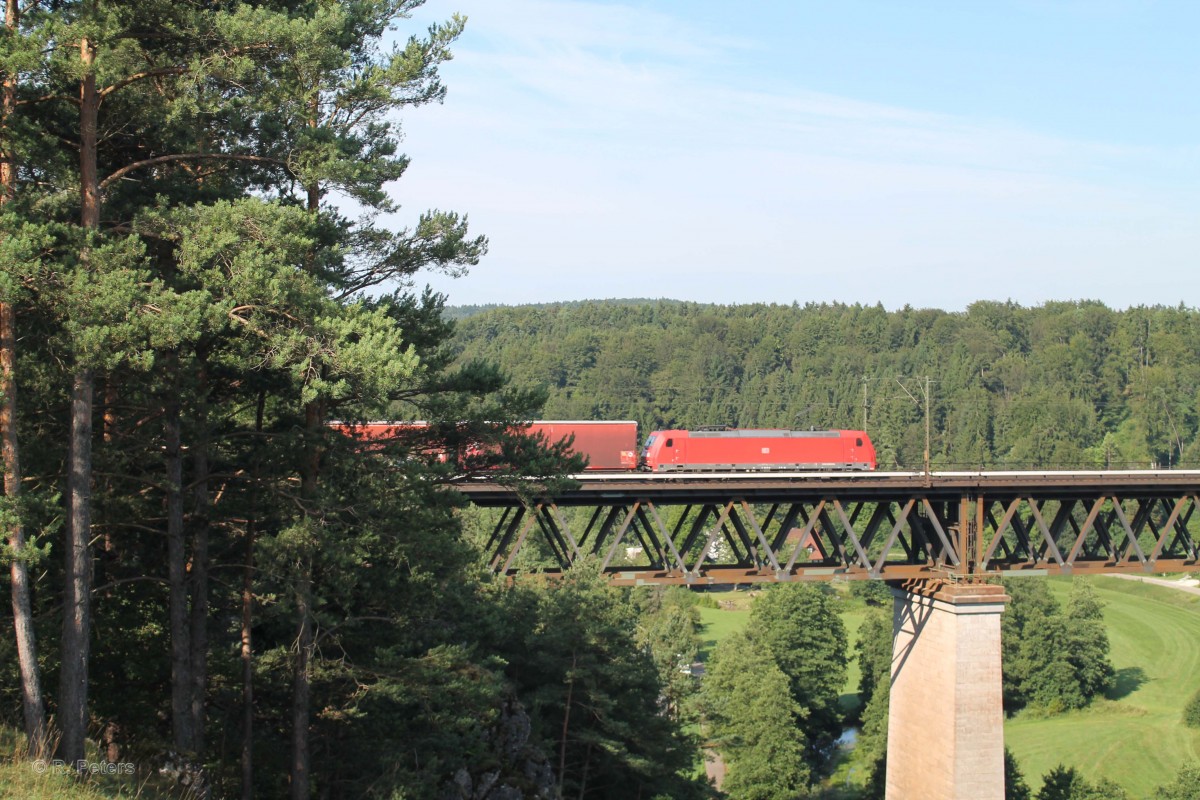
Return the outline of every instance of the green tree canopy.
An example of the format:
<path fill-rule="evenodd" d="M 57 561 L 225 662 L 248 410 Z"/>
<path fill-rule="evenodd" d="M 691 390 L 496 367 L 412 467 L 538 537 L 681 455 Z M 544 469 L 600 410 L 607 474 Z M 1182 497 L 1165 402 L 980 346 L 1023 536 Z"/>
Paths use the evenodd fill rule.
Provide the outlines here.
<path fill-rule="evenodd" d="M 835 607 L 835 597 L 827 587 L 812 583 L 792 583 L 773 586 L 762 594 L 754 604 L 749 625 L 754 643 L 765 648 L 788 679 L 792 699 L 803 709 L 805 734 L 808 741 L 808 758 L 815 774 L 826 767 L 843 723 L 838 701 L 845 681 L 848 658 L 848 644 L 846 632 Z"/>
<path fill-rule="evenodd" d="M 782 800 L 805 795 L 814 779 L 809 767 L 809 743 L 804 731 L 807 721 L 805 709 L 791 697 L 791 682 L 775 661 L 770 651 L 748 633 L 736 632 L 721 642 L 708 666 L 703 686 L 705 719 L 711 728 L 714 748 L 726 762 L 727 773 L 723 791 L 730 796 L 769 800 Z"/>

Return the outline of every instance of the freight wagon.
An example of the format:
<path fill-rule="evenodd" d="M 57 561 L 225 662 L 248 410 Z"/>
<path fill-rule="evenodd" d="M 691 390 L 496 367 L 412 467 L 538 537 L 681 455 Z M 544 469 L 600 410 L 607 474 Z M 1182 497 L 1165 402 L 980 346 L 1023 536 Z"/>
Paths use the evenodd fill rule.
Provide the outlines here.
<path fill-rule="evenodd" d="M 552 445 L 573 436 L 572 451 L 588 458 L 587 471 L 635 470 L 638 466 L 638 426 L 636 421 L 543 421 L 533 421 L 525 432 L 529 434 L 540 434 Z"/>
<path fill-rule="evenodd" d="M 638 468 L 638 426 L 636 421 L 580 421 L 538 420 L 523 425 L 513 431 L 532 436 L 539 434 L 550 444 L 557 444 L 573 436 L 572 451 L 588 458 L 587 471 L 632 471 Z M 371 422 L 354 425 L 338 422 L 330 423 L 331 428 L 365 443 L 366 448 L 379 447 L 389 442 L 404 441 L 433 453 L 443 462 L 448 458 L 445 448 L 429 441 L 429 423 L 419 422 Z M 466 455 L 478 454 L 478 447 L 472 446 L 466 449 Z"/>

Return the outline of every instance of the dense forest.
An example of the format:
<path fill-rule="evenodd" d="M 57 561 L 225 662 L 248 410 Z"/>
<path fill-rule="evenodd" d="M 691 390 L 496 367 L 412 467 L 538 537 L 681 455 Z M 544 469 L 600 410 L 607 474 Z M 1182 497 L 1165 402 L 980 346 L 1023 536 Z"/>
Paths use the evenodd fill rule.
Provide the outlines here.
<path fill-rule="evenodd" d="M 925 444 L 925 411 L 929 413 L 931 461 L 935 468 L 1137 468 L 1200 465 L 1200 357 L 1200 311 L 1182 306 L 1114 310 L 1094 302 L 1057 302 L 1035 307 L 980 301 L 962 312 L 860 305 L 712 305 L 660 302 L 495 308 L 460 320 L 454 340 L 461 358 L 483 358 L 501 366 L 518 386 L 549 388 L 544 414 L 551 419 L 635 419 L 647 430 L 715 425 L 804 428 L 865 428 L 875 441 L 881 468 L 921 468 Z"/>
<path fill-rule="evenodd" d="M 935 466 L 1171 466 L 1196 463 L 1198 315 L 1184 307 L 1113 311 L 1096 304 L 1057 304 L 1035 309 L 981 302 L 962 314 L 864 307 L 714 306 L 643 300 L 454 312 L 440 296 L 417 290 L 423 270 L 460 273 L 484 257 L 488 242 L 454 212 L 431 209 L 401 231 L 379 224 L 395 208 L 387 189 L 407 169 L 397 118 L 446 96 L 439 74 L 466 22 L 457 16 L 410 35 L 405 18 L 422 0 L 225 0 L 7 0 L 0 71 L 0 429 L 3 439 L 4 606 L 0 618 L 0 723 L 23 732 L 18 758 L 86 775 L 95 763 L 133 763 L 191 797 L 698 798 L 714 795 L 696 767 L 702 717 L 745 780 L 765 763 L 750 741 L 760 733 L 729 696 L 788 698 L 769 707 L 791 738 L 755 740 L 796 755 L 786 791 L 805 793 L 824 777 L 841 719 L 832 707 L 848 657 L 825 589 L 773 589 L 751 632 L 721 653 L 705 694 L 680 669 L 696 658 L 696 597 L 682 591 L 617 591 L 589 566 L 554 584 L 497 582 L 484 572 L 464 528 L 458 466 L 437 458 L 447 442 L 483 444 L 467 469 L 550 482 L 580 466 L 567 452 L 512 436 L 510 422 L 537 417 L 636 418 L 647 428 L 712 424 L 867 427 L 888 467 L 920 464 L 928 408 Z M 357 443 L 328 424 L 381 418 L 428 420 L 430 426 L 387 442 Z M 831 633 L 821 664 L 801 659 L 793 617 Z M 1035 652 L 1011 686 L 1017 702 L 1039 702 Z M 1080 703 L 1106 679 L 1069 666 Z"/>

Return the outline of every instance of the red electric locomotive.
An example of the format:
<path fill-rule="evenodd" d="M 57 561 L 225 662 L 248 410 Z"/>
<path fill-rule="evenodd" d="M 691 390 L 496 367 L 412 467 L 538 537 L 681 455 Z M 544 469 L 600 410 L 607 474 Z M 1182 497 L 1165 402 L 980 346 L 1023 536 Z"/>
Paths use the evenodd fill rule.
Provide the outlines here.
<path fill-rule="evenodd" d="M 875 450 L 865 432 L 848 430 L 802 431 L 775 429 L 721 429 L 691 431 L 683 430 L 655 431 L 648 436 L 641 458 L 642 466 L 653 472 L 690 471 L 873 470 L 876 466 Z"/>

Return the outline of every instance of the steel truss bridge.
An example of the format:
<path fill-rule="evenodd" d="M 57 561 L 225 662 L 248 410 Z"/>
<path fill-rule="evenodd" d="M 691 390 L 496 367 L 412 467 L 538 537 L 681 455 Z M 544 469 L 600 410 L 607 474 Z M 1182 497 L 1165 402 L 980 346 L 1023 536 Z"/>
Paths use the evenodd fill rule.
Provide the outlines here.
<path fill-rule="evenodd" d="M 476 506 L 493 509 L 488 553 L 493 570 L 507 576 L 529 571 L 557 575 L 585 556 L 598 559 L 614 584 L 733 584 L 803 580 L 857 579 L 962 581 L 1003 574 L 1142 573 L 1198 570 L 1200 471 L 1147 471 L 1038 472 L 615 474 L 574 476 L 576 487 L 552 497 L 529 499 L 528 492 L 484 481 L 468 481 L 458 486 Z"/>

